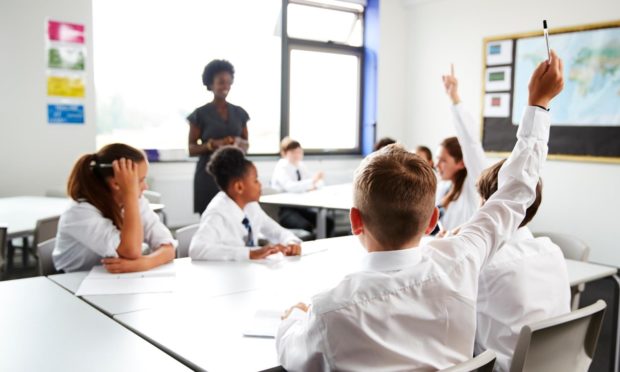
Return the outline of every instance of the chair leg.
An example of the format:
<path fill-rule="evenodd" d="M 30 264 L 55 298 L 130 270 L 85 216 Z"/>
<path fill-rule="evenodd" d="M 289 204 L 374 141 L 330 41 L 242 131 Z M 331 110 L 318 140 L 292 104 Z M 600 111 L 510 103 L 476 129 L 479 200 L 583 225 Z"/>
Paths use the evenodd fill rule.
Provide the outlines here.
<path fill-rule="evenodd" d="M 28 263 L 29 248 L 29 244 L 28 237 L 23 237 L 22 240 L 22 245 L 23 243 L 22 250 L 22 262 L 23 268 L 26 268 Z"/>
<path fill-rule="evenodd" d="M 7 253 L 5 265 L 5 272 L 9 273 L 8 272 L 13 266 L 13 261 L 15 248 L 11 240 L 8 240 L 7 249 Z"/>

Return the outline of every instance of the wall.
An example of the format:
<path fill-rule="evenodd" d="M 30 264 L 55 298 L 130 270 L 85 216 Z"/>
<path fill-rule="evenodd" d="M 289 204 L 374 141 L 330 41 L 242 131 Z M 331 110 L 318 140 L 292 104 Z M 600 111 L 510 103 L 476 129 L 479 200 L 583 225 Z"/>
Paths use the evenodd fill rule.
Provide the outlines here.
<path fill-rule="evenodd" d="M 49 189 L 63 189 L 72 164 L 80 154 L 94 151 L 95 144 L 94 98 L 91 1 L 81 0 L 3 0 L 0 4 L 0 49 L 2 53 L 0 60 L 0 171 L 0 197 L 25 194 L 42 195 Z M 87 88 L 85 108 L 86 125 L 47 125 L 46 86 L 45 26 L 47 16 L 51 19 L 85 24 L 87 32 Z"/>
<path fill-rule="evenodd" d="M 542 19 L 547 19 L 551 27 L 562 27 L 620 19 L 620 3 L 616 0 L 593 0 L 586 6 L 579 0 L 548 0 L 543 2 L 531 0 L 507 1 L 481 0 L 433 0 L 429 1 L 400 1 L 401 12 L 406 13 L 406 31 L 408 37 L 401 46 L 408 71 L 407 75 L 406 130 L 404 141 L 409 147 L 424 143 L 434 149 L 443 138 L 453 134 L 448 100 L 444 93 L 440 77 L 449 71 L 451 61 L 455 64 L 462 98 L 470 111 L 478 117 L 481 108 L 482 76 L 482 41 L 483 37 L 539 30 Z M 620 208 L 620 198 L 616 197 L 620 183 L 620 165 L 548 160 L 542 175 L 545 182 L 544 201 L 536 218 L 531 224 L 532 230 L 570 233 L 584 239 L 592 248 L 591 261 L 620 266 L 620 219 L 616 213 Z"/>

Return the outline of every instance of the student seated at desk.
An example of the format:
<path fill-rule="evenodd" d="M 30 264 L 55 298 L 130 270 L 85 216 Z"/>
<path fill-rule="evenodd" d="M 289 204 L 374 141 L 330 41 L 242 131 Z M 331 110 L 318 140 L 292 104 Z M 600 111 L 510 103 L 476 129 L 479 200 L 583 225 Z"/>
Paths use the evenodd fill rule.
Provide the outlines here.
<path fill-rule="evenodd" d="M 280 252 L 286 255 L 297 255 L 301 254 L 300 241 L 293 233 L 282 227 L 265 213 L 258 203 L 261 192 L 261 184 L 258 179 L 256 167 L 244 155 L 239 149 L 232 147 L 225 147 L 216 151 L 208 164 L 207 170 L 214 178 L 221 191 L 213 198 L 202 215 L 200 225 L 190 244 L 189 255 L 194 260 L 234 260 L 261 259 Z M 266 238 L 272 244 L 261 247 L 257 245 L 259 236 Z"/>
<path fill-rule="evenodd" d="M 271 187 L 280 192 L 300 193 L 310 191 L 319 188 L 324 184 L 323 177 L 323 172 L 317 172 L 312 176 L 303 162 L 304 152 L 299 142 L 286 137 L 281 142 L 281 158 L 277 163 L 274 170 L 271 181 Z M 297 229 L 302 229 L 311 232 L 316 228 L 317 211 L 307 208 L 280 207 L 278 215 L 279 223 L 286 228 Z M 334 219 L 327 216 L 326 225 L 327 236 L 331 236 L 334 228 Z"/>
<path fill-rule="evenodd" d="M 534 238 L 527 225 L 535 215 L 542 200 L 542 181 L 536 185 L 536 197 L 534 203 L 527 209 L 526 214 L 518 229 L 504 244 L 498 252 L 482 270 L 479 281 L 477 308 L 477 325 L 475 350 L 477 354 L 489 349 L 494 351 L 497 356 L 494 371 L 505 372 L 509 371 L 514 351 L 521 329 L 525 325 L 570 312 L 570 285 L 565 261 L 561 249 L 547 237 Z M 484 171 L 478 181 L 477 188 L 483 202 L 489 199 L 498 189 L 498 174 L 505 161 L 503 160 Z"/>
<path fill-rule="evenodd" d="M 432 168 L 420 157 L 393 145 L 367 157 L 357 170 L 354 181 L 354 205 L 350 213 L 352 229 L 369 252 L 364 261 L 362 271 L 349 275 L 334 288 L 314 296 L 311 305 L 298 304 L 286 312 L 275 339 L 280 363 L 287 370 L 356 370 L 373 371 L 406 370 L 431 371 L 448 367 L 471 358 L 474 347 L 478 277 L 481 269 L 494 255 L 505 237 L 513 233 L 524 218 L 526 209 L 533 201 L 541 167 L 546 157 L 550 123 L 548 111 L 534 106 L 547 107 L 550 100 L 562 90 L 563 82 L 560 62 L 553 53 L 551 64 L 541 63 L 533 74 L 530 84 L 529 105 L 525 110 L 518 130 L 515 148 L 499 173 L 499 188 L 461 229 L 459 236 L 436 240 L 418 248 L 421 237 L 435 227 L 439 210 L 433 205 L 437 181 Z"/>
<path fill-rule="evenodd" d="M 67 272 L 90 270 L 93 266 L 103 263 L 108 271 L 114 273 L 143 271 L 174 260 L 176 243 L 170 232 L 151 209 L 148 202 L 141 194 L 147 188 L 146 179 L 148 164 L 145 155 L 140 151 L 127 145 L 117 143 L 105 146 L 98 153 L 83 155 L 75 164 L 68 181 L 68 194 L 75 202 L 60 217 L 55 247 L 52 256 L 55 268 Z M 147 255 L 142 254 L 142 242 L 147 242 L 153 252 Z"/>

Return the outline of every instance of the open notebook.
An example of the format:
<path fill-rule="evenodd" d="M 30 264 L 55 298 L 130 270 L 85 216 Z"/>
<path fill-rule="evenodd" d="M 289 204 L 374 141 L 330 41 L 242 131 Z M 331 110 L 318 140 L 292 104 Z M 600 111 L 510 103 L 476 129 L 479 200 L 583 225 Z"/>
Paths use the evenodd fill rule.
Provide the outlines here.
<path fill-rule="evenodd" d="M 131 273 L 115 274 L 107 272 L 103 266 L 97 266 L 93 267 L 88 275 L 82 282 L 76 294 L 77 296 L 92 295 L 121 294 L 154 293 L 159 292 L 171 292 L 174 290 L 176 275 L 176 270 L 173 262 L 147 271 Z"/>

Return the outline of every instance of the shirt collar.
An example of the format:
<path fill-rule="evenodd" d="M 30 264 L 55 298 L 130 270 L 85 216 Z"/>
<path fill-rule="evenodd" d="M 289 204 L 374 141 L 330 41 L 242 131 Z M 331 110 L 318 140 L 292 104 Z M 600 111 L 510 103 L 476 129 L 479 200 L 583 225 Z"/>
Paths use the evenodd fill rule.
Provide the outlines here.
<path fill-rule="evenodd" d="M 243 219 L 247 216 L 249 218 L 247 215 L 232 198 L 229 197 L 225 192 L 221 191 L 222 195 L 223 194 L 222 198 L 227 207 L 226 208 L 230 210 L 230 215 L 232 219 L 236 221 L 238 220 L 239 224 L 242 224 Z"/>
<path fill-rule="evenodd" d="M 420 248 L 414 247 L 400 250 L 389 251 L 369 252 L 369 254 L 365 256 L 362 262 L 362 269 L 366 271 L 376 271 L 380 272 L 395 271 L 418 264 L 421 260 Z"/>

